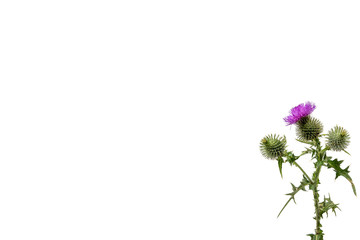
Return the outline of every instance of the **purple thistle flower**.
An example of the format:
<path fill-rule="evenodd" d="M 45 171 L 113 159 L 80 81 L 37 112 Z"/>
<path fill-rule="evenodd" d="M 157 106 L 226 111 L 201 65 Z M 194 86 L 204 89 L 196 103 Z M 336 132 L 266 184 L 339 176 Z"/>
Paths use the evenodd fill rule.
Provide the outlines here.
<path fill-rule="evenodd" d="M 299 121 L 300 119 L 309 115 L 313 112 L 316 107 L 314 103 L 308 102 L 304 103 L 306 104 L 303 103 L 291 109 L 290 114 L 290 115 L 284 118 L 284 121 L 289 125 L 293 124 Z"/>

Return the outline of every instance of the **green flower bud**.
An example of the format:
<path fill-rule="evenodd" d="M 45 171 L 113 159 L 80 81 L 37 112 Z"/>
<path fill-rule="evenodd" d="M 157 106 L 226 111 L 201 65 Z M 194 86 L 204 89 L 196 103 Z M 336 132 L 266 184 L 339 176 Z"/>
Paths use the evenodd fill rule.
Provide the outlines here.
<path fill-rule="evenodd" d="M 317 119 L 309 116 L 301 118 L 296 124 L 297 127 L 296 132 L 296 133 L 299 139 L 309 141 L 309 140 L 313 140 L 318 137 L 323 130 L 323 126 L 321 122 Z"/>
<path fill-rule="evenodd" d="M 286 140 L 285 136 L 281 137 L 275 134 L 273 134 L 265 136 L 261 141 L 260 144 L 260 150 L 262 154 L 265 158 L 272 159 L 276 159 L 279 157 L 283 156 L 286 148 Z"/>
<path fill-rule="evenodd" d="M 332 150 L 337 151 L 341 151 L 343 150 L 349 145 L 350 141 L 350 136 L 347 130 L 339 126 L 335 126 L 335 127 L 331 129 L 327 135 L 327 140 L 326 145 Z"/>

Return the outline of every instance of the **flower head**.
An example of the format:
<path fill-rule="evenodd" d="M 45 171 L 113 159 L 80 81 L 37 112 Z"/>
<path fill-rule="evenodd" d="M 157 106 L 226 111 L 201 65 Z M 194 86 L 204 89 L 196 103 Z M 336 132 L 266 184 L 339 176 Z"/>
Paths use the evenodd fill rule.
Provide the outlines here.
<path fill-rule="evenodd" d="M 260 145 L 260 150 L 262 154 L 265 158 L 272 159 L 276 159 L 279 157 L 283 156 L 286 149 L 286 140 L 285 136 L 281 137 L 279 135 L 273 134 L 275 135 L 271 134 L 266 136 L 261 140 Z"/>
<path fill-rule="evenodd" d="M 350 136 L 347 130 L 339 126 L 335 126 L 335 127 L 331 129 L 327 135 L 327 146 L 330 147 L 331 150 L 338 151 L 344 150 L 349 144 L 350 142 Z"/>
<path fill-rule="evenodd" d="M 305 116 L 300 119 L 296 124 L 296 129 L 297 137 L 301 140 L 305 140 L 307 141 L 316 139 L 320 134 L 323 130 L 323 126 L 321 122 L 317 119 L 309 116 Z"/>
<path fill-rule="evenodd" d="M 313 112 L 316 107 L 315 104 L 314 104 L 310 102 L 306 102 L 305 104 L 303 103 L 291 109 L 290 114 L 290 115 L 284 118 L 284 121 L 289 125 L 296 123 L 301 119 L 309 115 Z"/>

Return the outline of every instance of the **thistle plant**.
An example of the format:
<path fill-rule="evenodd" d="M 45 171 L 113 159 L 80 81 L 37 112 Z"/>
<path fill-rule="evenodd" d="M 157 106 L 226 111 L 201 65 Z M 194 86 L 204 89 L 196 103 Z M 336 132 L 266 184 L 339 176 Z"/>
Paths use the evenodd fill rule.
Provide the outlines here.
<path fill-rule="evenodd" d="M 339 126 L 333 127 L 327 134 L 323 134 L 323 125 L 319 120 L 311 116 L 316 107 L 312 102 L 306 102 L 291 109 L 290 115 L 284 118 L 287 125 L 296 125 L 296 140 L 301 143 L 306 144 L 305 150 L 300 153 L 302 154 L 297 155 L 287 149 L 286 137 L 274 134 L 266 135 L 260 142 L 260 150 L 263 156 L 268 159 L 277 161 L 281 177 L 283 176 L 282 171 L 282 167 L 284 163 L 288 163 L 292 166 L 297 167 L 302 173 L 303 177 L 301 181 L 298 185 L 291 184 L 292 188 L 292 192 L 288 193 L 289 198 L 278 214 L 278 218 L 292 199 L 295 203 L 295 195 L 301 191 L 311 191 L 313 195 L 315 211 L 315 232 L 307 235 L 313 240 L 324 240 L 324 234 L 321 223 L 321 219 L 331 211 L 336 215 L 336 210 L 340 210 L 339 205 L 334 203 L 329 194 L 320 200 L 319 195 L 320 173 L 323 168 L 332 169 L 335 173 L 335 180 L 339 177 L 344 177 L 351 185 L 353 192 L 356 197 L 356 191 L 355 186 L 349 174 L 349 166 L 343 167 L 343 160 L 339 160 L 328 155 L 328 151 L 342 151 L 350 155 L 345 149 L 346 149 L 350 142 L 350 137 L 348 131 Z M 306 154 L 310 155 L 314 165 L 314 170 L 311 175 L 307 174 L 299 164 L 298 160 Z"/>

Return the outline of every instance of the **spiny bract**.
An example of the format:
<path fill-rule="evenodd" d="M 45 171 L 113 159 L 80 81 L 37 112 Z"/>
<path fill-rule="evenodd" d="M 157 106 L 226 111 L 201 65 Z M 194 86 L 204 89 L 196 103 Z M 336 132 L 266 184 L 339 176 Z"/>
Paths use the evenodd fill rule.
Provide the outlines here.
<path fill-rule="evenodd" d="M 347 130 L 339 126 L 335 126 L 335 127 L 331 129 L 327 135 L 327 139 L 326 144 L 331 150 L 337 151 L 341 151 L 343 150 L 349 145 L 350 141 L 350 136 Z"/>
<path fill-rule="evenodd" d="M 317 119 L 309 116 L 305 117 L 304 117 L 297 122 L 296 124 L 297 128 L 296 129 L 296 133 L 299 139 L 310 141 L 308 140 L 313 140 L 320 135 L 320 134 L 323 130 L 323 126 L 321 122 Z"/>
<path fill-rule="evenodd" d="M 261 140 L 260 145 L 260 149 L 262 154 L 265 158 L 272 159 L 276 159 L 279 157 L 283 156 L 284 153 L 286 148 L 286 138 L 285 136 L 281 137 L 275 134 L 271 134 L 266 136 Z"/>

